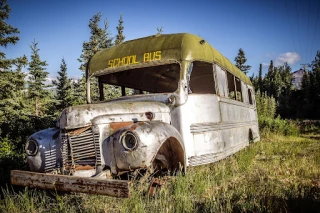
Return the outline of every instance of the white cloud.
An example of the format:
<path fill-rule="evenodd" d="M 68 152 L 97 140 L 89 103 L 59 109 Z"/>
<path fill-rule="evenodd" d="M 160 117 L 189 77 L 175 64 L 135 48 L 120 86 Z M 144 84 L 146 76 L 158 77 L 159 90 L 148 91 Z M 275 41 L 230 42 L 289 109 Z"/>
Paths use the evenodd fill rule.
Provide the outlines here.
<path fill-rule="evenodd" d="M 299 60 L 300 62 L 301 58 L 299 54 L 295 52 L 285 52 L 287 53 L 280 54 L 276 59 L 274 62 L 274 65 L 277 66 L 282 65 L 286 62 L 290 65 L 295 65 Z"/>
<path fill-rule="evenodd" d="M 50 77 L 50 76 L 46 78 L 45 85 L 51 85 L 53 80 L 56 80 L 58 78 L 54 77 Z M 26 73 L 25 81 L 28 82 L 29 80 L 29 76 L 30 76 L 29 72 L 24 72 L 25 75 Z"/>
<path fill-rule="evenodd" d="M 52 78 L 53 77 L 47 77 L 46 80 L 45 84 L 47 85 L 51 85 L 53 80 L 57 80 L 57 78 L 56 77 Z"/>

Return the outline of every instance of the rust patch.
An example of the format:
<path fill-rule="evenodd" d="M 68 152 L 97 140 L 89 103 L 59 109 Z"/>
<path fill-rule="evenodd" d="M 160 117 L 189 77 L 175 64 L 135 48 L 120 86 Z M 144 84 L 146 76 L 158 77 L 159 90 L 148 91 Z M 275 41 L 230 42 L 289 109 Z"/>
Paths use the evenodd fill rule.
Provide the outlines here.
<path fill-rule="evenodd" d="M 99 194 L 111 196 L 116 197 L 130 197 L 129 191 L 129 187 L 130 181 L 118 180 L 102 180 L 91 178 L 86 178 L 64 175 L 56 175 L 40 173 L 31 172 L 15 170 L 11 170 L 11 184 L 36 188 L 65 191 L 70 192 L 77 192 L 93 194 Z"/>
<path fill-rule="evenodd" d="M 110 123 L 110 128 L 115 131 L 122 128 L 130 125 L 134 123 L 132 122 L 112 122 L 114 123 Z"/>
<path fill-rule="evenodd" d="M 94 169 L 94 167 L 89 165 L 75 165 L 77 166 L 73 169 L 76 171 L 83 170 L 90 170 Z"/>
<path fill-rule="evenodd" d="M 83 132 L 89 129 L 90 128 L 92 127 L 90 126 L 86 126 L 88 127 L 82 127 L 84 128 L 77 129 L 73 131 L 67 133 L 71 136 L 74 136 L 79 135 Z"/>
<path fill-rule="evenodd" d="M 130 129 L 131 130 L 135 130 L 137 127 L 137 125 L 135 124 L 131 126 Z"/>

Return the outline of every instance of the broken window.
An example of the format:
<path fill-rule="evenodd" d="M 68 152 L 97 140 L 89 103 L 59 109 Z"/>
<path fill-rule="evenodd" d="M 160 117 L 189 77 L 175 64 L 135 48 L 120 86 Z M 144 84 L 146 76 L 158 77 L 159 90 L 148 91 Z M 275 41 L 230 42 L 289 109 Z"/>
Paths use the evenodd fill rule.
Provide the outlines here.
<path fill-rule="evenodd" d="M 223 97 L 228 97 L 227 80 L 225 79 L 227 79 L 226 75 L 226 71 L 222 69 L 219 65 L 215 64 L 215 68 L 217 76 L 217 80 L 219 95 Z"/>
<path fill-rule="evenodd" d="M 103 91 L 109 90 L 111 93 L 114 92 L 123 96 L 126 95 L 136 94 L 159 93 L 170 93 L 176 91 L 178 87 L 178 83 L 180 79 L 180 64 L 168 64 L 166 65 L 154 66 L 129 70 L 118 72 L 112 73 L 105 75 L 99 76 L 101 86 L 100 87 L 100 91 L 105 90 Z M 104 97 L 101 99 L 106 99 L 105 97 L 106 95 L 102 93 L 101 97 Z M 108 84 L 110 86 L 105 86 Z"/>
<path fill-rule="evenodd" d="M 248 88 L 248 92 L 249 104 L 252 105 L 253 103 L 252 97 L 252 93 L 251 89 Z"/>
<path fill-rule="evenodd" d="M 227 78 L 229 93 L 228 97 L 235 100 L 243 102 L 241 101 L 243 101 L 241 89 L 241 82 L 239 78 L 234 76 L 234 75 L 229 72 L 227 72 Z"/>
<path fill-rule="evenodd" d="M 193 62 L 193 67 L 190 78 L 189 85 L 190 90 L 192 90 L 188 92 L 194 93 L 201 94 L 216 94 L 215 82 L 214 77 L 213 70 L 213 66 L 211 63 L 203 62 Z"/>
<path fill-rule="evenodd" d="M 228 88 L 229 94 L 228 96 L 230 99 L 234 99 L 235 101 L 236 97 L 235 92 L 235 88 L 234 75 L 230 74 L 232 73 L 227 72 L 227 76 Z"/>
<path fill-rule="evenodd" d="M 239 101 L 243 102 L 241 87 L 241 82 L 239 78 L 235 77 L 236 86 L 235 90 L 236 88 L 236 100 Z"/>

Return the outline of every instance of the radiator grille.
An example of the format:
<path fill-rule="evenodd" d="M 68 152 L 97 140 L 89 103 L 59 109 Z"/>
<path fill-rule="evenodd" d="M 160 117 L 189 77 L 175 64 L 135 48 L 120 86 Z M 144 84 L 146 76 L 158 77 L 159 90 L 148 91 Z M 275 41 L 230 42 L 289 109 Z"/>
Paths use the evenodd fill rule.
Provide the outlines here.
<path fill-rule="evenodd" d="M 96 152 L 94 138 L 95 138 L 92 132 L 91 128 L 90 128 L 76 135 L 72 134 L 68 134 L 69 138 L 70 148 L 70 152 L 73 166 L 74 165 L 90 165 L 94 166 L 96 163 Z"/>
<path fill-rule="evenodd" d="M 55 169 L 56 167 L 56 149 L 52 149 L 52 150 L 45 151 L 45 172 L 49 172 Z"/>
<path fill-rule="evenodd" d="M 99 166 L 101 165 L 101 157 L 100 148 L 99 137 L 99 133 L 94 133 L 96 134 L 93 134 L 94 143 L 96 154 L 96 165 Z"/>
<path fill-rule="evenodd" d="M 99 137 L 99 132 L 94 133 L 90 127 L 86 127 L 82 128 L 76 129 L 68 131 L 61 130 L 61 148 L 62 164 L 67 171 L 80 165 L 85 165 L 96 166 L 101 165 L 101 159 Z"/>
<path fill-rule="evenodd" d="M 68 137 L 65 131 L 61 131 L 61 150 L 62 164 L 64 167 L 68 166 L 69 163 L 70 165 L 71 160 L 70 151 L 68 141 Z"/>

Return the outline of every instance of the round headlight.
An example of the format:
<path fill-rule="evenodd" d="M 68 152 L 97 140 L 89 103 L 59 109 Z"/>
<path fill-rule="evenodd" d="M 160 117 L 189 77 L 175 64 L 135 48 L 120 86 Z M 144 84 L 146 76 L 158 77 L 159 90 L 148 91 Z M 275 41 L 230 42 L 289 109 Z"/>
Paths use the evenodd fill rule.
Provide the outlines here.
<path fill-rule="evenodd" d="M 131 132 L 127 132 L 123 135 L 122 140 L 122 145 L 123 145 L 125 149 L 129 150 L 133 150 L 137 147 L 138 143 L 138 140 L 136 136 Z"/>
<path fill-rule="evenodd" d="M 25 150 L 27 154 L 27 155 L 31 156 L 29 155 L 33 156 L 37 154 L 39 147 L 37 142 L 33 140 L 28 140 L 26 144 L 26 146 Z"/>

